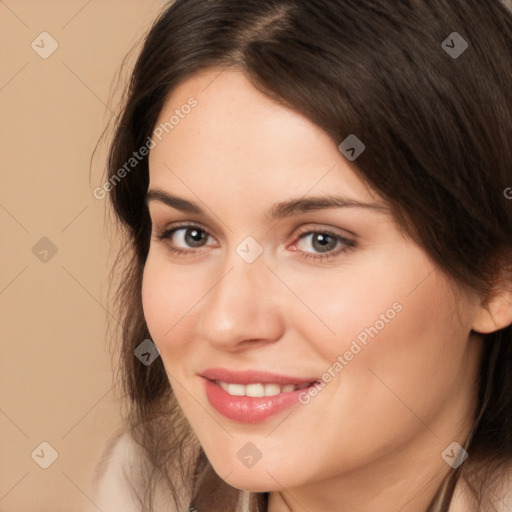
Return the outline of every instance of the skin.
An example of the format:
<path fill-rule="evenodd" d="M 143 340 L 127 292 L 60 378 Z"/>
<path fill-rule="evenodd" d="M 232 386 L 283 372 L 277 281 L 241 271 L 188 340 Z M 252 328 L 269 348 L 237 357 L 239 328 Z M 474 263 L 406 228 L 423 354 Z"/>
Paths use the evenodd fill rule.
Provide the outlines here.
<path fill-rule="evenodd" d="M 445 476 L 453 470 L 440 456 L 454 440 L 463 446 L 471 429 L 477 391 L 476 374 L 482 347 L 480 332 L 495 330 L 506 315 L 492 315 L 474 292 L 455 286 L 418 245 L 400 232 L 383 200 L 357 177 L 352 166 L 325 132 L 298 113 L 281 106 L 256 90 L 242 73 L 234 70 L 209 70 L 188 79 L 171 93 L 157 123 L 164 122 L 192 96 L 199 102 L 149 153 L 150 190 L 158 189 L 197 203 L 207 215 L 183 212 L 154 199 L 148 203 L 154 229 L 143 277 L 143 307 L 150 333 L 159 350 L 176 397 L 216 472 L 234 487 L 254 491 L 271 491 L 269 511 L 366 512 L 370 510 L 412 512 L 425 511 Z M 357 335 L 398 302 L 403 308 L 307 405 L 298 405 L 257 425 L 246 425 L 227 419 L 208 404 L 199 373 L 214 366 L 236 370 L 255 369 L 302 377 L 320 377 L 349 347 Z M 297 214 L 275 221 L 264 215 L 277 202 L 299 197 L 334 193 L 381 206 L 383 210 L 351 207 L 324 209 Z M 347 249 L 324 261 L 301 257 L 322 254 L 313 233 L 299 240 L 299 228 L 305 232 L 330 230 L 357 243 L 352 249 L 339 242 L 330 252 Z M 185 243 L 186 228 L 166 240 L 158 240 L 157 232 L 186 221 L 206 231 L 202 248 Z M 263 253 L 250 265 L 234 249 L 249 235 L 263 248 Z M 257 464 L 248 469 L 237 459 L 237 452 L 249 441 L 263 454 Z M 179 256 L 171 252 L 170 246 L 186 251 Z"/>

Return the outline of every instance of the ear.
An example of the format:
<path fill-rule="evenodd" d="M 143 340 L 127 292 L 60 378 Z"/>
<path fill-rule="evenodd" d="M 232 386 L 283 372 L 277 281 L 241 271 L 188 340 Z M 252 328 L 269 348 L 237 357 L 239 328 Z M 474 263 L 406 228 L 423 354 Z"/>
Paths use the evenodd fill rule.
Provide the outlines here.
<path fill-rule="evenodd" d="M 482 334 L 488 334 L 507 327 L 512 324 L 512 279 L 501 280 L 499 286 L 496 286 L 488 298 L 479 305 L 474 316 L 472 330 Z"/>

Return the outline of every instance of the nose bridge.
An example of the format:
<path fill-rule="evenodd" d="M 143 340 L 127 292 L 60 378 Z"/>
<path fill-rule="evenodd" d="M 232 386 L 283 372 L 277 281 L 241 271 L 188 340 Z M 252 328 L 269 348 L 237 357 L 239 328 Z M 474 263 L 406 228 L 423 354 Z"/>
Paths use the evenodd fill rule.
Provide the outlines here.
<path fill-rule="evenodd" d="M 220 271 L 201 309 L 199 328 L 201 337 L 209 339 L 213 343 L 227 347 L 245 340 L 269 339 L 278 338 L 281 324 L 275 294 L 270 293 L 271 282 L 274 277 L 266 265 L 266 259 L 261 251 L 254 259 L 254 252 L 248 257 L 252 250 L 251 241 L 247 241 L 230 250 L 230 254 L 225 257 Z"/>

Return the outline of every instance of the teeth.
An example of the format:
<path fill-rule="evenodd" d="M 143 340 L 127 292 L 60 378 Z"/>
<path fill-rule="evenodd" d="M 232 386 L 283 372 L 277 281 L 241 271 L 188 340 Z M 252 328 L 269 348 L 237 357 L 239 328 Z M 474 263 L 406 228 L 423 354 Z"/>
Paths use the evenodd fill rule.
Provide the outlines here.
<path fill-rule="evenodd" d="M 265 387 L 264 392 L 265 396 L 274 396 L 280 393 L 281 393 L 281 387 L 277 384 L 266 384 Z"/>
<path fill-rule="evenodd" d="M 228 384 L 228 393 L 235 396 L 245 396 L 246 394 L 245 390 L 245 386 L 240 384 Z"/>
<path fill-rule="evenodd" d="M 291 392 L 299 389 L 303 389 L 309 386 L 311 383 L 305 383 L 298 385 L 289 384 L 281 386 L 281 385 L 273 383 L 267 384 L 255 383 L 246 385 L 240 384 L 233 384 L 220 381 L 215 381 L 220 387 L 231 395 L 236 396 L 262 397 L 267 396 L 274 396 L 283 393 Z"/>
<path fill-rule="evenodd" d="M 263 384 L 250 384 L 245 386 L 245 395 L 247 396 L 254 397 L 260 397 L 265 396 L 265 388 Z M 244 386 L 240 386 L 243 388 Z"/>

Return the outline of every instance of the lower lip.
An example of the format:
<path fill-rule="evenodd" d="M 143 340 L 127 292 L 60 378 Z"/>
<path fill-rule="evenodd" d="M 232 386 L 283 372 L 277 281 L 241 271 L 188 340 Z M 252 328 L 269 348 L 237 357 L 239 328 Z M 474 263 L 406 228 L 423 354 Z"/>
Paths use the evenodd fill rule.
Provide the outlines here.
<path fill-rule="evenodd" d="M 278 414 L 290 407 L 298 403 L 298 398 L 300 393 L 307 392 L 308 388 L 293 391 L 279 394 L 274 396 L 257 397 L 239 396 L 233 396 L 223 389 L 215 382 L 202 377 L 205 382 L 206 393 L 209 403 L 220 413 L 229 419 L 244 423 L 258 423 L 263 421 L 270 417 Z"/>

